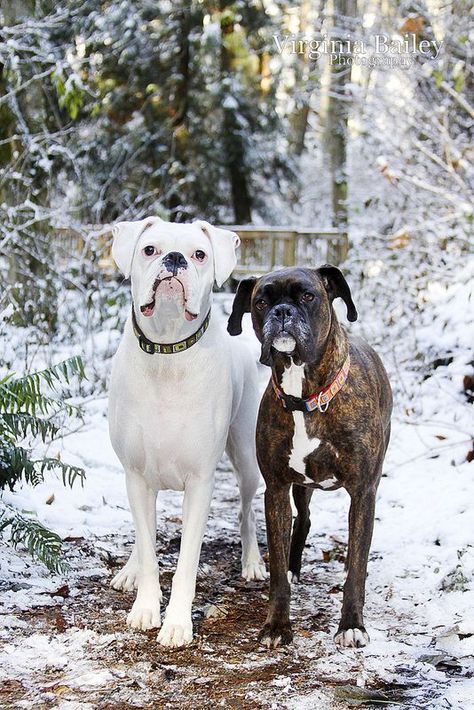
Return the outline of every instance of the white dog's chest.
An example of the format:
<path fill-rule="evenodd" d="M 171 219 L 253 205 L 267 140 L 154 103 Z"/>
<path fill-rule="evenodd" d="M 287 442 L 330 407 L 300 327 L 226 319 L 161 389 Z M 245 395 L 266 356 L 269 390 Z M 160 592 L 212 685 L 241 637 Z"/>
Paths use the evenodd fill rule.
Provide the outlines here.
<path fill-rule="evenodd" d="M 232 388 L 230 376 L 224 362 L 207 363 L 200 357 L 198 344 L 193 358 L 186 363 L 171 360 L 163 361 L 163 357 L 175 358 L 179 355 L 161 356 L 162 369 L 157 356 L 138 353 L 135 358 L 130 358 L 130 349 L 125 342 L 117 354 L 113 366 L 109 415 L 111 440 L 117 454 L 125 468 L 131 468 L 144 474 L 153 488 L 183 490 L 189 475 L 199 475 L 202 470 L 212 471 L 224 448 L 232 407 Z M 218 390 L 209 385 L 214 382 L 220 383 Z"/>

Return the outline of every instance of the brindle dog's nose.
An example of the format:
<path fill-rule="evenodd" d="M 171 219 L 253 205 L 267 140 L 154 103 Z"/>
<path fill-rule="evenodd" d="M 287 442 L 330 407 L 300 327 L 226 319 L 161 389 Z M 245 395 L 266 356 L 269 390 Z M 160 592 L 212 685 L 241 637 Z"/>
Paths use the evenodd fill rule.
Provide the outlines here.
<path fill-rule="evenodd" d="M 285 304 L 280 304 L 274 307 L 274 315 L 282 320 L 283 324 L 284 324 L 285 319 L 290 319 L 292 315 L 292 311 L 291 307 Z"/>
<path fill-rule="evenodd" d="M 186 259 L 182 253 L 176 252 L 170 252 L 163 258 L 162 262 L 166 269 L 171 272 L 175 276 L 179 268 L 180 269 L 186 269 L 188 264 Z"/>

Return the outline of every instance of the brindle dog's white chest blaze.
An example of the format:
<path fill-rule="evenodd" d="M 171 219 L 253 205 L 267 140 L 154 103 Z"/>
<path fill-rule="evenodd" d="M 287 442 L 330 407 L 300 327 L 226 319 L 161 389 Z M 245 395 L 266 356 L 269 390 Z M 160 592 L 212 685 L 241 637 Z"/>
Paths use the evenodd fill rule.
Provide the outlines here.
<path fill-rule="evenodd" d="M 317 482 L 306 476 L 306 465 L 304 461 L 305 457 L 316 451 L 321 444 L 321 440 L 315 437 L 313 438 L 308 437 L 304 419 L 305 414 L 300 411 L 292 412 L 294 424 L 294 431 L 290 456 L 289 459 L 289 466 L 295 471 L 303 476 L 302 484 L 307 484 L 324 489 L 330 489 L 334 486 L 339 487 L 339 481 L 334 477 Z M 304 377 L 304 365 L 297 366 L 293 362 L 290 368 L 284 370 L 281 385 L 284 393 L 298 397 L 302 397 L 302 385 Z"/>

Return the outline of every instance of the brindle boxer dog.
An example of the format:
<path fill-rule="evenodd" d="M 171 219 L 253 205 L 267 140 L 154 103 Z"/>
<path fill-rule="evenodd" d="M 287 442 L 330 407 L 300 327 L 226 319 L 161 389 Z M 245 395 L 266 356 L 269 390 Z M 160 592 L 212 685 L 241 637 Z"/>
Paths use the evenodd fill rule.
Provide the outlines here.
<path fill-rule="evenodd" d="M 251 311 L 253 326 L 262 347 L 260 361 L 272 368 L 272 376 L 261 401 L 257 426 L 257 452 L 259 464 L 266 483 L 265 503 L 270 567 L 270 599 L 266 622 L 260 634 L 261 641 L 270 648 L 292 641 L 292 631 L 289 617 L 290 583 L 299 581 L 302 552 L 310 527 L 309 505 L 314 489 L 335 490 L 343 486 L 350 495 L 349 536 L 341 620 L 335 638 L 336 644 L 346 647 L 363 647 L 370 641 L 364 625 L 363 612 L 368 555 L 373 531 L 376 492 L 389 439 L 392 399 L 390 383 L 380 358 L 364 340 L 348 335 L 337 319 L 332 303 L 339 296 L 346 304 L 348 321 L 356 321 L 357 314 L 347 282 L 338 267 L 327 265 L 317 268 L 291 268 L 240 281 L 227 328 L 231 335 L 240 335 L 242 315 Z M 290 495 L 291 485 L 297 512 L 290 543 L 292 518 Z"/>

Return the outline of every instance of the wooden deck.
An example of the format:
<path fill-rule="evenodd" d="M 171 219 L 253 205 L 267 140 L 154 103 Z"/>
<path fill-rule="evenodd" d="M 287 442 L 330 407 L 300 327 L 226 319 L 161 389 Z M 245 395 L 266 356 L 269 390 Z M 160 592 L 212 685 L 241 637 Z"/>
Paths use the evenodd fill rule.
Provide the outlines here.
<path fill-rule="evenodd" d="M 238 264 L 232 275 L 238 279 L 248 274 L 260 275 L 276 268 L 296 266 L 316 266 L 326 263 L 338 264 L 346 258 L 348 241 L 346 234 L 336 229 L 317 230 L 313 228 L 305 228 L 285 226 L 225 225 L 220 225 L 224 228 L 230 229 L 238 234 L 241 240 L 241 244 L 238 256 Z"/>
<path fill-rule="evenodd" d="M 273 269 L 298 265 L 303 266 L 318 266 L 324 263 L 340 264 L 347 255 L 348 243 L 347 234 L 335 229 L 318 230 L 313 228 L 303 228 L 291 226 L 219 225 L 223 228 L 235 231 L 241 239 L 241 245 L 237 255 L 238 263 L 233 273 L 234 279 L 239 279 L 247 275 L 261 275 Z M 69 258 L 73 253 L 81 262 L 92 248 L 99 267 L 107 277 L 115 277 L 116 271 L 111 254 L 111 226 L 88 225 L 76 230 L 71 228 L 58 228 L 55 235 L 58 240 L 59 254 Z"/>

